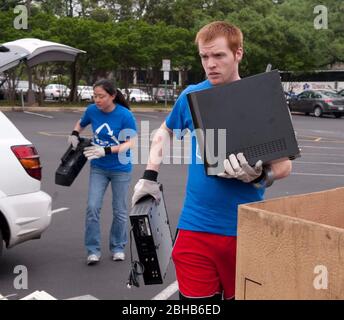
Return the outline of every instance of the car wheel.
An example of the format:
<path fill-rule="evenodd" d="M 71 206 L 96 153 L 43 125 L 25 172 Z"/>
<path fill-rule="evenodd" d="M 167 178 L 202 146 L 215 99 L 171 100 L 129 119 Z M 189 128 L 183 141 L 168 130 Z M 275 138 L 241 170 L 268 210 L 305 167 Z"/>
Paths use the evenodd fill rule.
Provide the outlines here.
<path fill-rule="evenodd" d="M 0 258 L 2 256 L 3 244 L 3 240 L 2 231 L 0 227 Z"/>
<path fill-rule="evenodd" d="M 342 114 L 338 113 L 336 113 L 334 114 L 335 118 L 341 118 L 342 116 Z"/>
<path fill-rule="evenodd" d="M 322 117 L 323 113 L 322 109 L 320 108 L 322 107 L 317 106 L 316 108 L 315 106 L 314 113 L 315 117 Z"/>
<path fill-rule="evenodd" d="M 136 99 L 135 98 L 131 98 L 131 102 L 134 103 L 136 102 Z"/>

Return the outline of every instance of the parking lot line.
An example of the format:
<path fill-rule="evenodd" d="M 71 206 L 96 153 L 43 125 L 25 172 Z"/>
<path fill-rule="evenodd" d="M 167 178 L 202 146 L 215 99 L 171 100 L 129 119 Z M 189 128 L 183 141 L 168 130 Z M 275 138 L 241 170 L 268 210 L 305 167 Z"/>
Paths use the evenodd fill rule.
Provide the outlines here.
<path fill-rule="evenodd" d="M 307 148 L 322 149 L 327 149 L 340 150 L 344 150 L 344 147 L 329 147 L 317 146 L 301 145 L 300 148 Z"/>
<path fill-rule="evenodd" d="M 56 213 L 58 213 L 69 210 L 69 208 L 65 207 L 67 208 L 61 208 L 53 210 L 51 212 L 52 215 Z"/>
<path fill-rule="evenodd" d="M 336 178 L 340 177 L 344 177 L 344 175 L 336 174 L 328 174 L 312 173 L 304 173 L 292 172 L 291 175 L 296 175 L 311 176 L 315 176 L 332 177 L 336 177 Z"/>
<path fill-rule="evenodd" d="M 139 115 L 141 117 L 151 118 L 154 119 L 159 119 L 159 116 L 151 115 L 149 115 L 145 113 L 134 112 L 133 111 L 134 115 Z"/>
<path fill-rule="evenodd" d="M 52 132 L 38 131 L 37 133 L 41 135 L 47 136 L 62 137 L 67 137 L 71 134 L 70 133 L 65 131 L 59 132 Z M 83 133 L 83 136 L 87 137 L 91 137 L 93 136 L 89 133 L 85 133 L 87 132 Z"/>
<path fill-rule="evenodd" d="M 175 281 L 162 291 L 150 300 L 166 300 L 169 298 L 178 291 L 178 283 L 179 282 Z"/>
<path fill-rule="evenodd" d="M 307 153 L 303 152 L 302 155 L 303 156 L 319 156 L 334 157 L 344 157 L 344 154 L 332 154 L 324 153 L 326 154 L 320 153 Z"/>
<path fill-rule="evenodd" d="M 32 115 L 36 115 L 42 117 L 51 119 L 55 118 L 53 116 L 49 116 L 37 113 L 32 112 L 24 111 L 24 113 Z"/>
<path fill-rule="evenodd" d="M 328 165 L 343 166 L 344 166 L 344 163 L 338 163 L 326 162 L 322 162 L 306 161 L 295 161 L 292 163 L 307 164 L 315 164 Z"/>

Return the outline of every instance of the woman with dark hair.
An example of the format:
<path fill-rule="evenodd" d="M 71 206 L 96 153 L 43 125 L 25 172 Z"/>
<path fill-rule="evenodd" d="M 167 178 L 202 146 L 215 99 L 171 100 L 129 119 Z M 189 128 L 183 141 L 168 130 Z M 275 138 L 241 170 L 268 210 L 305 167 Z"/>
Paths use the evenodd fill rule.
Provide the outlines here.
<path fill-rule="evenodd" d="M 87 265 L 98 263 L 101 257 L 100 232 L 100 213 L 105 192 L 109 183 L 111 183 L 112 195 L 113 220 L 110 232 L 109 242 L 113 260 L 122 262 L 125 258 L 124 249 L 127 242 L 128 198 L 127 200 L 132 168 L 130 150 L 133 146 L 136 135 L 136 126 L 135 119 L 129 108 L 128 104 L 120 91 L 115 89 L 111 81 L 103 79 L 96 82 L 93 87 L 94 93 L 94 104 L 89 105 L 81 118 L 76 124 L 72 133 L 67 140 L 75 149 L 79 141 L 79 134 L 87 125 L 91 124 L 93 132 L 93 145 L 84 149 L 84 154 L 91 162 L 87 210 L 86 216 L 85 244 L 87 251 Z"/>

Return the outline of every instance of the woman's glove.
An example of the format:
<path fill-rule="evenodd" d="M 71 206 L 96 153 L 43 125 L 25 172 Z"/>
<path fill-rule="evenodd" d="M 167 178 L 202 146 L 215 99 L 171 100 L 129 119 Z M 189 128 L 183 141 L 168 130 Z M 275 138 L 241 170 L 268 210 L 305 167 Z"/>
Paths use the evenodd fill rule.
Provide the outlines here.
<path fill-rule="evenodd" d="M 227 178 L 232 179 L 230 178 L 235 178 L 244 182 L 249 183 L 255 180 L 262 175 L 262 171 L 263 169 L 262 164 L 263 164 L 261 160 L 257 161 L 254 167 L 251 167 L 244 156 L 242 152 L 236 155 L 232 154 L 224 161 L 225 172 L 217 175 L 220 177 Z"/>
<path fill-rule="evenodd" d="M 111 147 L 102 147 L 98 145 L 92 145 L 94 146 L 85 147 L 83 153 L 85 157 L 89 160 L 97 159 L 105 156 L 106 155 L 111 154 Z"/>
<path fill-rule="evenodd" d="M 73 130 L 73 132 L 68 137 L 68 145 L 71 145 L 73 150 L 77 150 L 76 149 L 80 141 L 79 140 L 79 132 L 75 130 Z"/>

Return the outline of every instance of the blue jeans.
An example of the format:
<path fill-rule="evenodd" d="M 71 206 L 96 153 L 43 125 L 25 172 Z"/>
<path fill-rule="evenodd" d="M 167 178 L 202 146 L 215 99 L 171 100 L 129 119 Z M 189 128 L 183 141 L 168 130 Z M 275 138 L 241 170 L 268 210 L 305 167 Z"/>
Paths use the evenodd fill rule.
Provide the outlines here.
<path fill-rule="evenodd" d="M 110 249 L 111 253 L 122 252 L 127 242 L 128 198 L 128 191 L 131 178 L 131 172 L 117 172 L 104 170 L 97 168 L 91 167 L 90 172 L 88 199 L 86 215 L 86 221 L 85 244 L 88 254 L 95 254 L 100 256 L 101 252 L 101 247 L 100 243 L 101 239 L 100 230 L 100 215 L 103 199 L 108 185 L 111 181 L 112 195 L 113 219 L 109 237 Z"/>

